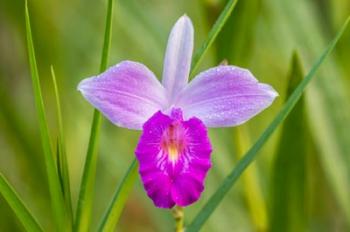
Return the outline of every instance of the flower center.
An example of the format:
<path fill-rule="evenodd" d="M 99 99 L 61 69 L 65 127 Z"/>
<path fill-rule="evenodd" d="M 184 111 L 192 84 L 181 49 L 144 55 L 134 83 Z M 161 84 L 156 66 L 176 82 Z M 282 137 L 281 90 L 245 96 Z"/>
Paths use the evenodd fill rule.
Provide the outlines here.
<path fill-rule="evenodd" d="M 172 162 L 176 162 L 179 156 L 179 152 L 175 144 L 169 144 L 168 149 L 168 154 L 169 158 Z"/>
<path fill-rule="evenodd" d="M 185 130 L 182 125 L 181 122 L 176 120 L 171 125 L 170 123 L 169 127 L 164 130 L 161 141 L 161 147 L 164 153 L 168 155 L 168 159 L 173 163 L 174 163 L 179 159 L 185 148 L 186 143 L 185 138 Z"/>

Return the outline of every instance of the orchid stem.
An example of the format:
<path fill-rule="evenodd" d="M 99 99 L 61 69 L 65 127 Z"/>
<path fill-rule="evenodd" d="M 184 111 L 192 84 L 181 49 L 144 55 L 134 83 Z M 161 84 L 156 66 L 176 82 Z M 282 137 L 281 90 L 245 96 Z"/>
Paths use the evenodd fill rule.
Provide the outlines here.
<path fill-rule="evenodd" d="M 175 220 L 175 232 L 184 232 L 184 213 L 183 208 L 179 206 L 175 206 L 172 210 L 172 213 Z"/>

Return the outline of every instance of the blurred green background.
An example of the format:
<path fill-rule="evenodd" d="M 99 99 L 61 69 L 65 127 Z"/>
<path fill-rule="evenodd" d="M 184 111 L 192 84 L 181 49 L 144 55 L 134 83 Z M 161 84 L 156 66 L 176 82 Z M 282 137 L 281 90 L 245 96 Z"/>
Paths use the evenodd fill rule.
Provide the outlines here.
<path fill-rule="evenodd" d="M 333 53 L 322 67 L 300 103 L 287 120 L 263 148 L 254 164 L 246 172 L 205 225 L 202 231 L 350 231 L 350 30 L 348 29 Z M 260 81 L 271 84 L 281 95 L 272 106 L 244 125 L 237 128 L 215 129 L 209 130 L 214 150 L 212 156 L 213 165 L 206 182 L 206 189 L 199 201 L 185 210 L 186 222 L 190 221 L 239 159 L 261 133 L 281 107 L 293 83 L 290 78 L 308 70 L 312 63 L 316 59 L 350 13 L 350 0 L 240 0 L 235 10 L 202 63 L 199 71 L 216 65 L 226 58 L 232 64 L 249 68 Z M 50 74 L 50 64 L 54 66 L 62 99 L 63 112 L 73 203 L 76 204 L 92 118 L 93 109 L 76 90 L 77 83 L 84 78 L 97 74 L 102 48 L 106 4 L 106 0 L 29 0 L 29 7 L 40 75 L 52 138 L 57 136 L 54 92 Z M 0 0 L 0 170 L 8 179 L 47 231 L 51 231 L 53 224 L 51 216 L 48 187 L 36 116 L 26 54 L 24 19 L 24 2 L 20 0 Z M 160 78 L 162 69 L 162 62 L 168 34 L 173 23 L 185 13 L 191 17 L 195 28 L 195 48 L 199 47 L 225 4 L 225 0 L 116 0 L 113 23 L 112 45 L 109 64 L 113 65 L 125 59 L 143 62 Z M 117 128 L 105 119 L 103 124 L 97 173 L 94 209 L 92 221 L 94 231 L 121 178 L 132 160 L 140 132 Z M 155 208 L 146 195 L 138 178 L 118 226 L 119 231 L 172 231 L 173 220 L 169 211 Z M 0 231 L 23 231 L 22 227 L 7 204 L 0 196 Z M 291 69 L 293 51 L 298 51 L 301 58 Z"/>

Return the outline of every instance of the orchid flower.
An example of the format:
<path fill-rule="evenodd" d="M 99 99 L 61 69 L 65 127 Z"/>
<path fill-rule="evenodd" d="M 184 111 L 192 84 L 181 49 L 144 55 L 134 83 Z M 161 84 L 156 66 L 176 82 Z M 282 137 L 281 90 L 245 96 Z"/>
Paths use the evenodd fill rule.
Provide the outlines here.
<path fill-rule="evenodd" d="M 204 181 L 211 164 L 210 159 L 212 148 L 207 132 L 207 128 L 224 127 L 230 127 L 242 124 L 269 106 L 278 95 L 272 87 L 258 82 L 250 71 L 234 66 L 226 65 L 215 67 L 201 73 L 188 83 L 193 47 L 194 30 L 191 20 L 185 15 L 178 20 L 172 29 L 168 41 L 164 62 L 162 83 L 160 83 L 153 73 L 143 64 L 131 61 L 124 61 L 110 68 L 100 75 L 82 80 L 78 87 L 84 97 L 107 118 L 117 126 L 130 129 L 143 130 L 135 152 L 139 165 L 139 171 L 145 190 L 156 206 L 163 208 L 171 208 L 176 205 L 181 206 L 187 206 L 198 200 L 204 188 Z"/>

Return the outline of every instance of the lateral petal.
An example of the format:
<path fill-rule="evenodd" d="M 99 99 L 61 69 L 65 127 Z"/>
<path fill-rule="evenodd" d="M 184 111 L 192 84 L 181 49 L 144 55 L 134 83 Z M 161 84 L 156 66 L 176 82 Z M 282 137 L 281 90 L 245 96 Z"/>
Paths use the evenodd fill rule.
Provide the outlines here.
<path fill-rule="evenodd" d="M 251 72 L 245 69 L 233 66 L 218 66 L 201 73 L 185 88 L 175 106 L 183 109 L 184 118 L 197 117 L 202 120 L 207 127 L 227 127 L 239 125 L 247 121 L 272 104 L 273 100 L 278 96 L 277 92 L 270 86 L 266 84 L 259 83 L 251 73 Z"/>
<path fill-rule="evenodd" d="M 112 122 L 118 126 L 126 128 L 141 130 L 144 122 L 148 120 L 154 113 L 162 109 L 166 102 L 165 92 L 163 87 L 151 71 L 144 65 L 136 62 L 128 61 L 123 61 L 97 76 L 85 79 L 78 84 L 78 89 L 86 99 L 106 117 Z"/>

